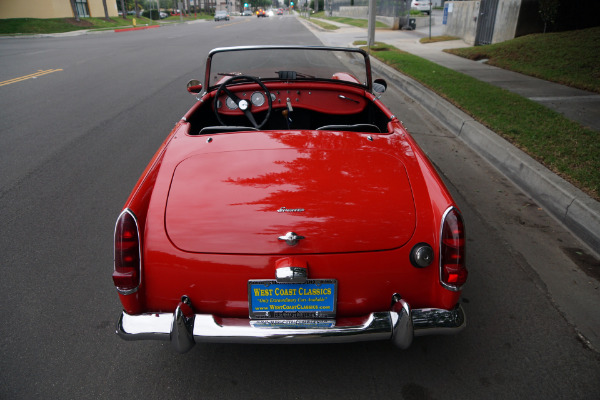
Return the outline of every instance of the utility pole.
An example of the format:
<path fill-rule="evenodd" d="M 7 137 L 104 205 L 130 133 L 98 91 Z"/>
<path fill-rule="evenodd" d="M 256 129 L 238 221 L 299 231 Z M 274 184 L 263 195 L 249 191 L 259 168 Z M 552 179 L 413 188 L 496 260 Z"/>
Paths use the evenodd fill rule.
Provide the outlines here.
<path fill-rule="evenodd" d="M 368 20 L 368 36 L 367 45 L 370 49 L 370 47 L 374 46 L 375 38 L 375 34 L 376 12 L 376 0 L 369 0 L 369 4 L 368 13 L 369 11 Z"/>

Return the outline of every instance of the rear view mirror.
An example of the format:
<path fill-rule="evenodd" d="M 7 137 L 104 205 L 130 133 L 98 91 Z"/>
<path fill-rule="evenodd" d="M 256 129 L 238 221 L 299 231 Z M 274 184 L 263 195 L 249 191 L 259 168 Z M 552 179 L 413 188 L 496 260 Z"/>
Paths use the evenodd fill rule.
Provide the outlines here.
<path fill-rule="evenodd" d="M 199 80 L 195 79 L 191 79 L 187 84 L 187 88 L 188 92 L 196 95 L 200 93 L 202 89 L 202 85 Z"/>
<path fill-rule="evenodd" d="M 376 94 L 380 96 L 385 92 L 387 88 L 387 84 L 385 80 L 383 79 L 376 79 L 373 83 L 373 90 L 374 94 Z"/>

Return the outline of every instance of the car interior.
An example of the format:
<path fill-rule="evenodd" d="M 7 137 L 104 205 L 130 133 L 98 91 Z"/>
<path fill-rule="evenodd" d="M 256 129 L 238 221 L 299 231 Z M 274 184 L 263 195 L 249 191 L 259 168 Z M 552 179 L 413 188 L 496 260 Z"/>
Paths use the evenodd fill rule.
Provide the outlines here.
<path fill-rule="evenodd" d="M 224 93 L 214 102 L 214 91 L 209 99 L 199 102 L 187 119 L 190 124 L 189 135 L 200 135 L 249 130 L 324 130 L 372 133 L 387 133 L 389 118 L 370 100 L 359 90 L 353 87 L 346 91 L 341 87 L 329 85 L 327 89 L 309 88 L 294 84 L 293 90 L 289 84 L 282 90 L 280 85 L 268 85 L 273 105 L 269 111 L 267 101 L 259 106 L 249 105 L 252 116 L 256 124 L 252 123 L 245 113 L 241 111 L 235 101 L 227 101 Z M 234 93 L 241 100 L 247 99 L 250 104 L 250 97 L 262 89 L 256 85 L 246 85 L 239 88 L 233 87 L 228 88 L 229 93 Z"/>

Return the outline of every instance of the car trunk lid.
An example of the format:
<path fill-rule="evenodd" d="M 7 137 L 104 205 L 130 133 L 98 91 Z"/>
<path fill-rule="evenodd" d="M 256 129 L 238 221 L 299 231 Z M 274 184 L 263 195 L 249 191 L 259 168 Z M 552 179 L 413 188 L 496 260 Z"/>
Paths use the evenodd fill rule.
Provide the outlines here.
<path fill-rule="evenodd" d="M 165 227 L 170 240 L 181 251 L 201 253 L 256 254 L 307 254 L 376 251 L 401 247 L 410 239 L 415 229 L 415 206 L 408 176 L 402 161 L 391 155 L 370 149 L 314 149 L 278 148 L 219 152 L 193 155 L 180 162 L 174 170 L 167 200 L 165 215 Z M 291 243 L 284 238 L 290 231 L 303 238 Z"/>

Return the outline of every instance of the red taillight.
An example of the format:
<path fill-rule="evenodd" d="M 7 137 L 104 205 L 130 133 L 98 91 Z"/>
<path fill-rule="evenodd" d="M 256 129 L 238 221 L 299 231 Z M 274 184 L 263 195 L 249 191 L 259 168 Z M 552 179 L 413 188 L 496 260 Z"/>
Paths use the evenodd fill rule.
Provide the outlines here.
<path fill-rule="evenodd" d="M 140 281 L 140 246 L 137 222 L 132 212 L 128 210 L 124 210 L 120 215 L 117 221 L 115 229 L 114 246 L 114 264 L 113 281 L 119 292 L 123 294 L 129 294 L 136 291 Z"/>
<path fill-rule="evenodd" d="M 441 232 L 440 265 L 441 266 L 440 277 L 443 286 L 451 290 L 458 291 L 467 279 L 468 273 L 465 262 L 465 236 L 463 219 L 457 208 L 450 208 L 446 213 L 443 220 Z"/>

